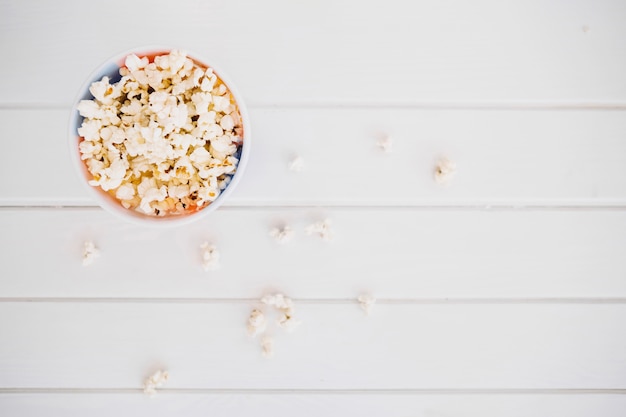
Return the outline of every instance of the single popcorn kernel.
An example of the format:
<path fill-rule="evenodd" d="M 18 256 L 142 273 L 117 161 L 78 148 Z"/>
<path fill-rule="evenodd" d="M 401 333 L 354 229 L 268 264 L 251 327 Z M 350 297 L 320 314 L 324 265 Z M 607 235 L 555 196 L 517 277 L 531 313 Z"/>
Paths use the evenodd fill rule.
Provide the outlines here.
<path fill-rule="evenodd" d="M 216 270 L 220 268 L 220 262 L 219 264 L 220 255 L 218 251 L 215 246 L 208 243 L 209 242 L 205 242 L 200 245 L 202 260 L 202 266 L 205 271 L 212 271 Z"/>
<path fill-rule="evenodd" d="M 456 164 L 450 160 L 446 158 L 441 158 L 437 163 L 434 174 L 435 180 L 438 184 L 443 185 L 449 185 L 449 184 L 456 173 Z"/>
<path fill-rule="evenodd" d="M 151 376 L 147 378 L 144 382 L 144 386 L 143 393 L 153 398 L 156 395 L 157 391 L 156 389 L 160 387 L 166 383 L 169 378 L 169 372 L 165 371 L 158 370 Z"/>
<path fill-rule="evenodd" d="M 294 318 L 293 316 L 293 312 L 291 309 L 287 311 L 283 311 L 281 316 L 277 322 L 279 326 L 288 332 L 292 332 L 299 327 L 302 323 L 301 321 Z"/>
<path fill-rule="evenodd" d="M 377 143 L 378 147 L 384 152 L 387 153 L 391 153 L 393 144 L 392 138 L 390 136 L 386 136 L 386 137 L 379 139 Z"/>
<path fill-rule="evenodd" d="M 267 322 L 265 316 L 263 312 L 255 308 L 251 313 L 248 322 L 248 333 L 252 338 L 259 334 L 264 332 L 267 326 Z"/>
<path fill-rule="evenodd" d="M 306 227 L 305 231 L 307 235 L 316 235 L 320 236 L 323 240 L 328 241 L 332 241 L 334 238 L 334 231 L 331 227 L 331 223 L 330 219 L 324 219 L 326 220 L 316 222 Z"/>
<path fill-rule="evenodd" d="M 275 241 L 280 244 L 285 244 L 292 240 L 295 233 L 293 229 L 290 226 L 286 225 L 281 228 L 272 228 L 269 233 L 270 237 L 274 238 Z"/>
<path fill-rule="evenodd" d="M 92 241 L 85 241 L 83 248 L 83 257 L 82 262 L 83 266 L 88 266 L 92 264 L 96 258 L 100 256 L 100 252 L 99 250 Z"/>
<path fill-rule="evenodd" d="M 274 294 L 270 294 L 265 296 L 261 298 L 261 302 L 266 305 L 273 306 L 280 310 L 293 310 L 293 303 L 291 299 L 283 294 L 279 293 Z"/>
<path fill-rule="evenodd" d="M 304 159 L 300 156 L 295 156 L 289 163 L 288 167 L 290 171 L 297 172 L 302 172 L 304 169 L 305 164 L 304 163 Z"/>
<path fill-rule="evenodd" d="M 223 82 L 212 70 L 194 61 L 181 51 L 175 50 L 153 57 L 142 57 L 132 54 L 126 57 L 124 65 L 119 71 L 122 79 L 112 84 L 107 76 L 91 84 L 89 89 L 94 99 L 80 101 L 76 109 L 84 119 L 78 133 L 80 137 L 79 152 L 91 177 L 88 184 L 100 188 L 126 208 L 150 216 L 168 216 L 189 214 L 208 206 L 218 198 L 236 172 L 243 143 L 243 127 L 241 114 L 232 94 Z"/>
<path fill-rule="evenodd" d="M 362 309 L 366 314 L 366 315 L 370 315 L 372 308 L 376 301 L 374 297 L 369 294 L 363 294 L 359 296 L 357 300 L 359 304 Z"/>
<path fill-rule="evenodd" d="M 262 355 L 266 358 L 270 358 L 273 356 L 274 352 L 274 341 L 272 337 L 266 335 L 262 337 L 261 341 Z"/>

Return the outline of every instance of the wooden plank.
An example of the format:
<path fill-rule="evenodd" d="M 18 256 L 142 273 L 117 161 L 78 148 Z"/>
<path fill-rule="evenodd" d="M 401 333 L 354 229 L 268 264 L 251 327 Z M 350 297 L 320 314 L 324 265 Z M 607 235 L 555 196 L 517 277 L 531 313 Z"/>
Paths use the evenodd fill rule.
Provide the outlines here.
<path fill-rule="evenodd" d="M 270 328 L 275 337 L 275 355 L 270 360 L 262 357 L 258 341 L 250 340 L 246 333 L 245 323 L 253 305 L 249 303 L 200 305 L 196 304 L 44 303 L 0 303 L 0 333 L 4 336 L 0 348 L 0 388 L 139 388 L 144 378 L 156 368 L 166 367 L 171 375 L 167 388 L 180 389 L 447 389 L 605 389 L 626 387 L 626 337 L 622 331 L 626 312 L 626 305 L 379 305 L 369 318 L 355 305 L 319 304 L 296 304 L 296 315 L 303 323 L 295 333 L 286 334 Z"/>
<path fill-rule="evenodd" d="M 626 264 L 623 255 L 626 251 L 626 211 L 514 211 L 353 209 L 322 212 L 299 210 L 219 210 L 199 223 L 176 229 L 152 230 L 121 222 L 104 211 L 93 209 L 37 210 L 5 209 L 0 212 L 0 246 L 6 249 L 0 253 L 0 296 L 5 297 L 59 297 L 256 298 L 269 288 L 279 288 L 297 298 L 354 298 L 362 291 L 372 291 L 378 298 L 459 298 L 626 297 Z M 221 269 L 211 272 L 202 271 L 199 246 L 204 240 L 215 243 L 221 255 Z M 325 216 L 333 222 L 335 240 L 327 243 L 315 236 L 308 236 L 303 232 L 308 223 Z M 270 228 L 283 220 L 297 232 L 292 242 L 281 246 L 268 236 Z M 101 251 L 101 257 L 88 267 L 81 266 L 84 240 L 93 240 Z"/>
<path fill-rule="evenodd" d="M 626 204 L 626 119 L 622 111 L 556 111 L 420 110 L 375 108 L 371 109 L 254 109 L 251 114 L 253 129 L 251 158 L 245 175 L 227 205 L 326 205 L 476 205 L 505 204 L 509 205 Z M 0 136 L 5 144 L 5 151 L 0 156 L 0 205 L 95 205 L 73 171 L 68 149 L 67 127 L 68 113 L 64 110 L 19 110 L 0 110 Z M 445 155 L 457 163 L 459 171 L 448 188 L 434 183 L 433 172 L 437 159 Z M 394 151 L 387 155 L 376 148 L 377 139 L 387 134 L 393 135 Z M 287 166 L 295 153 L 301 155 L 305 162 L 305 170 L 300 173 L 290 172 Z"/>
<path fill-rule="evenodd" d="M 113 0 L 95 16 L 87 6 L 71 2 L 21 1 L 2 1 L 0 13 L 3 18 L 3 37 L 12 41 L 0 43 L 0 54 L 18 64 L 0 67 L 0 103 L 24 103 L 69 104 L 90 72 L 107 58 L 132 47 L 149 44 L 177 45 L 196 51 L 229 73 L 249 102 L 254 104 L 364 102 L 497 102 L 501 101 L 534 102 L 624 102 L 626 95 L 624 47 L 626 8 L 623 2 L 611 0 L 583 0 L 575 3 L 557 2 L 547 5 L 543 1 L 449 0 L 435 4 L 391 0 L 383 3 L 352 1 L 340 3 L 326 0 L 303 6 L 283 1 L 203 2 L 180 0 L 174 10 L 166 0 L 147 3 Z M 120 13 L 130 18 L 144 16 L 141 26 L 120 18 Z"/>
<path fill-rule="evenodd" d="M 289 417 L 296 415 L 303 417 L 361 415 L 372 417 L 388 416 L 391 411 L 396 416 L 441 416 L 526 417 L 531 414 L 535 417 L 552 417 L 556 415 L 572 417 L 621 417 L 626 406 L 626 397 L 614 395 L 409 395 L 378 394 L 374 395 L 361 394 L 349 395 L 268 395 L 248 393 L 244 394 L 212 394 L 208 395 L 162 394 L 152 400 L 137 394 L 94 394 L 82 395 L 34 394 L 0 395 L 0 410 L 11 416 L 36 415 L 45 415 L 49 417 L 107 417 L 114 415 L 148 416 L 152 417 L 176 415 L 184 415 L 188 417 L 229 416 Z"/>

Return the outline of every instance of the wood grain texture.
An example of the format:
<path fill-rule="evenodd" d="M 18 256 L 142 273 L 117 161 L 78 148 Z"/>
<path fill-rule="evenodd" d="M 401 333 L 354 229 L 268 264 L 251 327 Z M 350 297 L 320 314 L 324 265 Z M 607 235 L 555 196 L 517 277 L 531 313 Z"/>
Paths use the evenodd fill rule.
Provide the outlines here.
<path fill-rule="evenodd" d="M 251 156 L 246 172 L 227 205 L 417 205 L 561 205 L 626 204 L 626 118 L 623 111 L 409 110 L 380 108 L 373 109 L 253 109 L 251 115 L 253 130 Z M 67 129 L 68 112 L 63 110 L 22 110 L 0 110 L 0 137 L 5 139 L 5 151 L 0 156 L 0 173 L 5 180 L 0 183 L 0 205 L 95 205 L 79 180 L 70 160 Z M 459 171 L 449 187 L 441 187 L 434 182 L 433 175 L 437 159 L 445 155 L 457 163 Z M 377 139 L 391 134 L 394 145 L 393 152 L 388 155 L 377 149 Z M 306 164 L 302 173 L 289 172 L 288 165 L 294 155 L 301 155 Z M 29 158 L 27 166 L 21 156 Z"/>
<path fill-rule="evenodd" d="M 262 358 L 258 342 L 247 337 L 245 324 L 253 303 L 215 305 L 173 304 L 63 303 L 0 303 L 0 329 L 3 339 L 0 349 L 0 387 L 35 388 L 140 388 L 144 378 L 158 368 L 167 368 L 171 375 L 168 388 L 247 389 L 418 389 L 422 388 L 491 389 L 552 389 L 602 389 L 626 387 L 626 338 L 622 331 L 626 305 L 505 305 L 495 306 L 477 305 L 451 306 L 379 305 L 369 318 L 356 306 L 309 304 L 296 305 L 295 315 L 304 323 L 291 335 L 270 328 L 275 337 L 275 357 L 269 360 Z"/>
<path fill-rule="evenodd" d="M 354 298 L 362 291 L 370 291 L 378 297 L 406 299 L 494 297 L 626 297 L 626 264 L 623 255 L 626 251 L 626 211 L 522 211 L 337 209 L 328 211 L 243 209 L 219 210 L 200 223 L 177 229 L 153 230 L 128 224 L 99 209 L 33 210 L 5 209 L 0 212 L 0 246 L 7 249 L 0 253 L 0 296 L 5 297 L 64 297 L 257 298 L 267 289 L 278 288 L 297 298 Z M 221 256 L 221 270 L 206 273 L 201 267 L 199 246 L 205 240 L 216 244 Z M 337 237 L 330 243 L 304 233 L 304 228 L 316 218 L 330 218 Z M 270 227 L 282 222 L 290 224 L 296 232 L 293 242 L 280 246 L 269 236 Z M 101 250 L 101 256 L 90 267 L 81 266 L 84 240 L 93 240 Z"/>
<path fill-rule="evenodd" d="M 369 417 L 385 417 L 391 414 L 398 417 L 476 416 L 487 417 L 552 417 L 556 415 L 572 417 L 621 417 L 626 406 L 626 396 L 596 395 L 417 395 L 305 395 L 221 394 L 203 395 L 161 394 L 152 400 L 137 394 L 52 395 L 39 394 L 0 395 L 0 409 L 9 415 L 18 416 L 45 415 L 49 417 L 108 417 L 112 415 L 143 415 L 155 417 L 177 415 L 192 417 L 204 417 L 208 415 L 218 417 L 253 416 L 291 417 L 295 415 L 302 417 L 344 417 L 348 415 L 365 415 Z"/>
<path fill-rule="evenodd" d="M 346 1 L 339 3 L 327 0 L 305 5 L 279 0 L 263 1 L 178 1 L 174 9 L 168 1 L 111 1 L 95 13 L 89 5 L 74 1 L 55 2 L 7 0 L 0 4 L 2 23 L 0 54 L 18 64 L 0 68 L 0 103 L 70 104 L 85 78 L 106 59 L 132 47 L 154 44 L 180 46 L 197 52 L 228 72 L 250 104 L 377 102 L 579 102 L 624 102 L 626 96 L 624 44 L 626 7 L 622 1 L 610 0 L 555 1 L 548 4 L 542 1 L 448 0 L 435 3 L 394 0 L 383 2 Z M 128 23 L 136 16 L 144 16 L 140 24 Z"/>

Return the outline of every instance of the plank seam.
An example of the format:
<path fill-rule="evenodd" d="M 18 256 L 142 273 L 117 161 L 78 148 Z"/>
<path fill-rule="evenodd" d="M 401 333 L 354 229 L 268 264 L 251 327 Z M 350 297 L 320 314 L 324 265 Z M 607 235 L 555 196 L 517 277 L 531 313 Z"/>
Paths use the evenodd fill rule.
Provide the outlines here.
<path fill-rule="evenodd" d="M 574 304 L 582 304 L 587 305 L 626 304 L 626 297 L 533 297 L 471 298 L 429 297 L 431 298 L 380 298 L 376 300 L 377 305 L 492 305 L 513 304 L 517 305 Z M 0 297 L 0 303 L 90 303 L 113 304 L 247 304 L 259 302 L 259 298 L 188 298 L 112 297 Z M 337 305 L 350 304 L 358 304 L 358 300 L 354 298 L 292 298 L 295 303 L 314 305 L 318 304 L 323 305 L 333 304 Z"/>
<path fill-rule="evenodd" d="M 618 388 L 597 389 L 577 388 L 557 388 L 535 389 L 515 388 L 509 389 L 489 388 L 467 389 L 373 389 L 231 389 L 209 388 L 164 388 L 158 390 L 159 395 L 164 394 L 168 395 L 193 394 L 209 395 L 214 394 L 247 395 L 253 394 L 258 395 L 608 395 L 626 395 L 626 389 Z M 0 395 L 29 394 L 73 394 L 143 394 L 143 390 L 139 388 L 0 388 Z"/>
<path fill-rule="evenodd" d="M 397 211 L 484 211 L 626 211 L 626 204 L 605 204 L 599 203 L 563 205 L 529 204 L 504 205 L 498 204 L 463 204 L 445 205 L 423 204 L 416 205 L 372 204 L 351 205 L 343 204 L 278 204 L 274 205 L 265 203 L 261 205 L 251 204 L 223 205 L 216 211 L 263 211 L 305 209 L 324 209 L 342 211 L 392 210 Z M 44 204 L 23 205 L 19 204 L 9 204 L 3 205 L 0 201 L 0 211 L 26 210 L 31 211 L 55 210 L 64 211 L 80 210 L 93 211 L 104 211 L 98 205 Z"/>

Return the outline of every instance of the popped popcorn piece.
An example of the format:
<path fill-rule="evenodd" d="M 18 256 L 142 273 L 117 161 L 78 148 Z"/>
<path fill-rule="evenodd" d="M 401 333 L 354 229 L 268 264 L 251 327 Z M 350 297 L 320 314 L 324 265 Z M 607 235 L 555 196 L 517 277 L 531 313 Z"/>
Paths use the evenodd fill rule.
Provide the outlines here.
<path fill-rule="evenodd" d="M 270 237 L 274 238 L 277 243 L 283 244 L 287 243 L 292 240 L 295 233 L 293 229 L 290 226 L 286 225 L 281 228 L 272 228 L 269 233 Z"/>
<path fill-rule="evenodd" d="M 305 164 L 304 163 L 304 159 L 300 156 L 295 156 L 289 163 L 288 167 L 290 171 L 297 172 L 302 172 L 304 169 Z"/>
<path fill-rule="evenodd" d="M 148 395 L 153 398 L 157 393 L 156 389 L 162 386 L 166 383 L 169 378 L 169 373 L 166 371 L 158 370 L 151 376 L 147 378 L 144 382 L 144 388 L 143 390 L 144 394 Z"/>
<path fill-rule="evenodd" d="M 324 219 L 326 220 L 316 222 L 306 227 L 305 231 L 307 235 L 312 235 L 316 234 L 320 236 L 324 241 L 330 241 L 334 239 L 334 232 L 331 226 L 331 219 Z"/>
<path fill-rule="evenodd" d="M 287 311 L 283 311 L 281 316 L 277 322 L 279 326 L 289 332 L 293 332 L 295 329 L 301 325 L 301 321 L 294 318 L 292 314 L 292 310 L 291 309 Z"/>
<path fill-rule="evenodd" d="M 390 136 L 386 136 L 386 137 L 379 139 L 377 143 L 378 147 L 384 152 L 386 153 L 390 153 L 392 151 L 392 147 L 393 143 L 392 139 Z"/>
<path fill-rule="evenodd" d="M 262 355 L 266 358 L 270 358 L 273 356 L 274 352 L 274 341 L 272 337 L 266 335 L 262 337 L 261 341 Z"/>
<path fill-rule="evenodd" d="M 293 308 L 293 303 L 291 299 L 283 294 L 279 293 L 274 294 L 270 294 L 265 296 L 261 298 L 261 302 L 266 305 L 273 306 L 280 310 L 287 310 L 291 311 Z"/>
<path fill-rule="evenodd" d="M 220 268 L 220 264 L 219 262 L 220 256 L 219 252 L 214 245 L 209 244 L 207 241 L 201 244 L 200 248 L 202 252 L 202 266 L 205 271 L 212 271 L 216 270 Z"/>
<path fill-rule="evenodd" d="M 229 115 L 224 115 L 226 116 L 223 116 L 220 122 L 220 125 L 224 131 L 230 131 L 234 129 L 235 125 L 235 123 L 233 117 Z"/>
<path fill-rule="evenodd" d="M 132 55 L 127 56 L 125 60 L 125 65 L 127 69 L 131 72 L 137 71 L 137 70 L 145 68 L 148 64 L 149 62 L 147 57 L 140 58 L 136 55 L 134 54 L 130 54 Z"/>
<path fill-rule="evenodd" d="M 83 252 L 83 256 L 82 265 L 87 266 L 92 264 L 96 258 L 100 256 L 100 251 L 95 245 L 93 241 L 88 240 L 84 242 Z"/>
<path fill-rule="evenodd" d="M 196 64 L 182 51 L 174 50 L 167 54 L 155 57 L 154 61 L 132 54 L 125 58 L 125 66 L 120 69 L 121 80 L 112 84 L 107 76 L 91 84 L 90 91 L 94 99 L 81 101 L 76 108 L 84 120 L 78 131 L 80 138 L 79 151 L 92 178 L 88 184 L 100 188 L 116 198 L 122 206 L 151 216 L 180 215 L 207 206 L 217 198 L 235 173 L 239 160 L 234 156 L 241 150 L 243 129 L 242 119 L 232 94 L 210 68 L 203 68 Z"/>
<path fill-rule="evenodd" d="M 359 303 L 360 306 L 366 314 L 366 315 L 370 315 L 371 311 L 372 308 L 376 301 L 374 297 L 369 294 L 361 294 L 357 299 Z"/>
<path fill-rule="evenodd" d="M 261 333 L 262 333 L 266 330 L 267 324 L 264 313 L 258 309 L 254 309 L 251 313 L 248 320 L 248 334 L 252 337 L 254 337 Z"/>
<path fill-rule="evenodd" d="M 436 166 L 434 175 L 436 183 L 443 185 L 448 185 L 456 173 L 456 164 L 450 160 L 446 158 L 440 158 Z"/>

